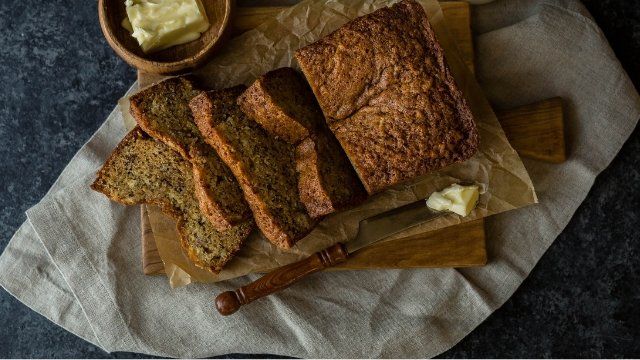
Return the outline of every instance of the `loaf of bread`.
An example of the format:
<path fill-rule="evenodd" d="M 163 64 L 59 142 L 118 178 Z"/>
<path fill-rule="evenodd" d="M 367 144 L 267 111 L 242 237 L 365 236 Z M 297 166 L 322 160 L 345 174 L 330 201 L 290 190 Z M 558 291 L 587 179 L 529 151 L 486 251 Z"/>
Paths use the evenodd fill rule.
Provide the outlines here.
<path fill-rule="evenodd" d="M 179 77 L 166 80 L 152 86 L 136 94 L 130 98 L 130 110 L 140 127 L 148 134 L 180 153 L 184 158 L 192 163 L 195 182 L 196 194 L 203 212 L 215 227 L 219 230 L 227 229 L 250 218 L 251 212 L 243 197 L 242 192 L 232 173 L 211 147 L 203 139 L 193 119 L 189 105 L 191 99 L 201 92 L 195 84 L 194 80 L 188 77 Z"/>
<path fill-rule="evenodd" d="M 443 50 L 437 41 L 423 7 L 413 0 L 404 1 L 355 19 L 318 41 L 296 51 L 295 56 L 321 107 L 329 126 L 341 144 L 368 192 L 374 193 L 396 184 L 407 181 L 457 162 L 463 161 L 474 155 L 478 147 L 478 135 L 472 114 L 446 63 Z"/>
<path fill-rule="evenodd" d="M 311 218 L 318 218 L 348 207 L 355 206 L 365 198 L 365 192 L 346 156 L 338 143 L 325 124 L 323 115 L 308 84 L 298 72 L 291 68 L 281 68 L 266 73 L 254 82 L 238 99 L 238 103 L 243 111 L 261 125 L 267 132 L 296 146 L 295 156 L 298 175 L 298 188 L 301 200 Z"/>
<path fill-rule="evenodd" d="M 195 194 L 195 187 L 192 172 L 192 166 L 176 152 L 163 143 L 153 139 L 136 127 L 123 139 L 104 164 L 91 187 L 117 202 L 127 205 L 146 203 L 159 206 L 167 214 L 177 221 L 177 229 L 180 235 L 182 248 L 191 260 L 198 266 L 218 273 L 240 248 L 254 226 L 252 220 L 247 220 L 224 231 L 217 231 L 201 212 Z"/>
<path fill-rule="evenodd" d="M 227 89 L 202 93 L 193 99 L 190 104 L 198 127 L 205 138 L 229 167 L 238 180 L 255 218 L 257 224 L 267 239 L 279 247 L 287 249 L 294 245 L 297 240 L 309 233 L 315 224 L 309 216 L 300 200 L 297 187 L 297 178 L 294 162 L 294 150 L 291 145 L 270 135 L 257 123 L 244 114 L 237 104 L 237 99 L 247 87 L 241 86 Z"/>

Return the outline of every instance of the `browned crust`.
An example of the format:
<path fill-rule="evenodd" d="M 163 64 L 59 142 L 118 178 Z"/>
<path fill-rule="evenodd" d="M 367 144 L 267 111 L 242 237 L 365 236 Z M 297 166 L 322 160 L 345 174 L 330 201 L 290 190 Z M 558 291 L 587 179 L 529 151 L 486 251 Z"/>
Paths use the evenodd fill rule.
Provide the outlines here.
<path fill-rule="evenodd" d="M 320 172 L 318 154 L 315 143 L 312 138 L 307 138 L 296 146 L 296 168 L 299 176 L 298 187 L 301 200 L 312 218 L 318 218 L 336 211 L 332 200 L 321 182 L 322 176 Z"/>
<path fill-rule="evenodd" d="M 318 218 L 360 202 L 364 197 L 364 190 L 346 156 L 341 150 L 339 144 L 326 126 L 322 113 L 311 90 L 303 77 L 292 68 L 284 67 L 266 73 L 253 83 L 238 99 L 238 104 L 243 112 L 258 123 L 272 136 L 282 139 L 295 146 L 295 161 L 298 174 L 298 194 L 310 217 Z"/>
<path fill-rule="evenodd" d="M 473 156 L 478 148 L 478 135 L 472 114 L 446 63 L 444 52 L 437 41 L 421 5 L 411 0 L 405 0 L 397 4 L 353 20 L 331 34 L 310 45 L 296 51 L 295 55 L 319 102 L 330 127 L 340 142 L 369 193 L 374 193 L 457 162 L 461 162 Z M 393 142 L 409 140 L 410 135 L 374 145 L 361 135 L 375 136 L 375 122 L 393 121 L 397 114 L 410 118 L 412 113 L 429 112 L 429 107 L 423 107 L 425 100 L 409 101 L 420 92 L 404 94 L 404 90 L 420 81 L 429 82 L 411 75 L 418 65 L 416 56 L 405 56 L 409 68 L 402 68 L 401 64 L 388 64 L 390 68 L 377 69 L 390 55 L 398 51 L 396 42 L 386 37 L 388 33 L 407 39 L 410 32 L 414 36 L 412 45 L 432 54 L 434 73 L 422 72 L 417 75 L 442 79 L 437 88 L 428 94 L 451 97 L 452 105 L 442 102 L 427 100 L 430 105 L 444 107 L 451 106 L 443 112 L 453 111 L 453 115 L 434 115 L 450 121 L 458 121 L 462 124 L 463 140 L 457 142 L 455 153 L 443 152 L 437 148 L 423 149 L 421 155 L 416 149 L 422 147 L 415 140 L 403 150 L 404 143 L 395 149 L 395 155 L 388 150 Z M 398 71 L 413 82 L 402 86 L 403 93 L 393 87 L 400 83 L 403 78 L 395 79 Z M 408 123 L 404 130 L 400 127 L 393 128 L 400 133 L 411 127 Z M 375 114 L 373 118 L 368 119 L 368 115 L 362 109 Z M 350 63 L 350 59 L 360 63 L 356 66 Z M 337 68 L 327 71 L 327 64 Z M 433 139 L 445 143 L 448 139 Z M 337 51 L 348 51 L 349 56 Z M 358 133 L 365 131 L 367 125 L 369 133 Z M 457 134 L 447 134 L 455 139 Z M 399 126 L 399 121 L 392 126 Z"/>
<path fill-rule="evenodd" d="M 249 180 L 245 176 L 246 170 L 243 162 L 238 159 L 230 143 L 224 136 L 220 136 L 216 131 L 211 136 L 207 138 L 216 143 L 216 149 L 237 177 L 257 223 L 261 230 L 270 241 L 276 245 L 284 249 L 288 249 L 292 247 L 298 239 L 302 237 L 294 238 L 288 235 L 283 226 L 276 216 L 274 216 L 270 209 L 262 200 L 257 191 Z"/>
<path fill-rule="evenodd" d="M 315 134 L 304 140 L 296 146 L 296 167 L 299 177 L 298 187 L 301 199 L 311 217 L 317 218 L 355 206 L 366 199 L 366 193 L 364 188 L 339 145 L 328 129 L 321 129 Z"/>
<path fill-rule="evenodd" d="M 127 144 L 134 141 L 139 138 L 148 138 L 148 135 L 143 132 L 139 127 L 135 127 L 132 131 L 128 133 L 112 152 L 98 172 L 95 180 L 90 186 L 93 190 L 103 194 L 113 201 L 126 205 L 148 204 L 157 206 L 167 215 L 176 221 L 176 228 L 180 237 L 181 246 L 183 250 L 194 264 L 199 267 L 215 273 L 219 273 L 227 262 L 240 250 L 241 246 L 249 235 L 251 231 L 252 227 L 248 226 L 246 232 L 240 235 L 245 239 L 239 243 L 238 246 L 228 253 L 230 254 L 223 258 L 220 266 L 209 266 L 198 258 L 191 246 L 189 246 L 184 229 L 184 216 L 169 204 L 163 201 L 147 201 L 139 203 L 128 201 L 119 197 L 115 194 L 111 193 L 109 189 L 102 186 L 99 181 L 110 168 L 115 158 Z"/>
<path fill-rule="evenodd" d="M 214 223 L 217 229 L 222 231 L 230 228 L 234 225 L 242 221 L 235 218 L 233 223 L 227 220 L 218 210 L 215 204 L 212 200 L 213 195 L 209 191 L 205 181 L 204 180 L 205 176 L 204 174 L 205 170 L 200 166 L 193 163 L 193 173 L 195 189 L 195 195 L 198 200 L 200 209 L 213 225 Z"/>
<path fill-rule="evenodd" d="M 145 99 L 151 97 L 158 91 L 165 91 L 165 88 L 174 86 L 177 88 L 186 84 L 185 88 L 199 89 L 194 77 L 187 75 L 168 79 L 151 86 L 141 91 L 130 97 L 130 112 L 140 127 L 148 134 L 152 137 L 164 143 L 179 153 L 193 165 L 194 182 L 196 190 L 196 196 L 203 213 L 217 230 L 223 231 L 250 218 L 250 214 L 248 211 L 240 216 L 235 217 L 228 214 L 224 214 L 222 209 L 216 205 L 213 194 L 209 191 L 206 183 L 204 180 L 204 169 L 198 164 L 199 160 L 195 157 L 201 156 L 202 151 L 201 146 L 208 146 L 204 144 L 191 144 L 193 145 L 190 149 L 173 137 L 160 130 L 154 128 L 142 105 Z"/>
<path fill-rule="evenodd" d="M 282 76 L 297 77 L 292 79 L 293 81 L 298 80 L 298 74 L 293 68 L 280 68 L 263 75 L 258 79 L 239 97 L 237 101 L 243 112 L 260 124 L 270 134 L 291 144 L 296 144 L 310 135 L 310 130 L 301 124 L 300 121 L 289 114 L 280 107 L 272 96 L 270 91 L 265 87 L 269 76 Z"/>
<path fill-rule="evenodd" d="M 277 219 L 259 195 L 253 184 L 245 175 L 247 171 L 244 166 L 244 162 L 234 150 L 232 145 L 226 137 L 215 129 L 216 121 L 211 115 L 214 110 L 210 97 L 219 92 L 214 91 L 203 93 L 195 97 L 190 104 L 197 125 L 206 140 L 218 153 L 230 169 L 240 184 L 246 199 L 253 213 L 256 223 L 267 239 L 280 248 L 289 249 L 306 233 L 294 238 L 288 235 L 284 227 Z M 244 90 L 244 86 L 239 86 L 223 90 L 228 96 L 235 98 Z"/>

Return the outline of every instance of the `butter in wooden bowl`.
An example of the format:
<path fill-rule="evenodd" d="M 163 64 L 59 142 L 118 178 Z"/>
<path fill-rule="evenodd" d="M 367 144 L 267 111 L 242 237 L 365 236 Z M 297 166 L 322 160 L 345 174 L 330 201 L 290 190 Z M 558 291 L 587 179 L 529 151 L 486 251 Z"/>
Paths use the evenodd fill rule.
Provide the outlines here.
<path fill-rule="evenodd" d="M 123 20 L 122 24 L 138 42 L 144 53 L 151 53 L 196 40 L 208 29 L 210 25 L 204 8 L 200 0 L 125 0 L 127 17 Z"/>

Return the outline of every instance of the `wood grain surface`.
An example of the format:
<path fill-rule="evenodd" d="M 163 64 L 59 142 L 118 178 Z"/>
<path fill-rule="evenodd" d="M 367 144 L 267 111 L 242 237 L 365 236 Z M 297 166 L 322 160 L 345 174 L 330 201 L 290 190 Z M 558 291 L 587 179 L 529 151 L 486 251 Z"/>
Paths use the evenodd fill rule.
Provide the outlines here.
<path fill-rule="evenodd" d="M 356 252 L 345 262 L 328 270 L 398 268 L 458 267 L 478 266 L 486 264 L 487 260 L 485 241 L 484 220 L 481 219 L 459 225 L 402 239 L 377 243 Z M 543 160 L 564 158 L 564 149 L 560 155 L 560 148 L 555 141 L 530 141 L 531 136 L 543 134 L 545 124 L 557 124 L 558 119 L 562 120 L 562 108 L 556 99 L 499 112 L 499 120 L 507 123 L 506 135 L 521 155 Z M 458 42 L 458 47 L 466 63 L 473 69 L 474 56 L 470 23 L 470 6 L 465 2 L 442 2 L 442 7 L 449 29 Z M 232 21 L 232 34 L 237 35 L 254 28 L 264 21 L 276 16 L 283 7 L 257 7 L 255 8 L 237 8 Z M 145 231 L 151 228 L 145 216 L 143 207 L 142 221 L 143 231 L 143 252 L 146 257 L 143 262 L 145 274 L 160 274 L 164 273 L 155 245 L 151 232 Z M 142 87 L 154 82 L 159 78 L 139 71 L 139 80 Z M 558 137 L 557 130 L 553 130 L 553 136 Z M 527 137 L 519 141 L 518 136 Z"/>
<path fill-rule="evenodd" d="M 485 245 L 484 219 L 479 219 L 472 221 L 413 236 L 385 242 L 379 242 L 361 249 L 352 254 L 346 262 L 329 269 L 334 270 L 369 269 L 374 268 L 421 268 L 481 266 L 487 264 L 487 255 Z"/>
<path fill-rule="evenodd" d="M 561 97 L 549 99 L 507 110 L 497 110 L 496 114 L 511 144 L 521 156 L 553 163 L 560 163 L 566 161 L 566 150 L 563 115 L 563 105 Z"/>

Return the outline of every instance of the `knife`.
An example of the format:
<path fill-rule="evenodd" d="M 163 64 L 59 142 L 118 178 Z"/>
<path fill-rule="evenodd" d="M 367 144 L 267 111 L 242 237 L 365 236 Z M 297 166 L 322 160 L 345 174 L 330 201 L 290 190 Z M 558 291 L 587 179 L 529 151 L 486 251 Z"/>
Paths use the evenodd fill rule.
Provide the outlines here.
<path fill-rule="evenodd" d="M 345 243 L 338 243 L 297 262 L 275 269 L 250 284 L 243 286 L 233 291 L 227 291 L 218 295 L 215 300 L 216 308 L 221 315 L 229 315 L 237 311 L 240 307 L 260 298 L 284 289 L 308 275 L 344 262 L 357 250 L 381 240 L 449 213 L 448 211 L 435 211 L 428 207 L 425 198 L 418 201 L 384 212 L 360 221 L 357 234 L 354 239 Z"/>

